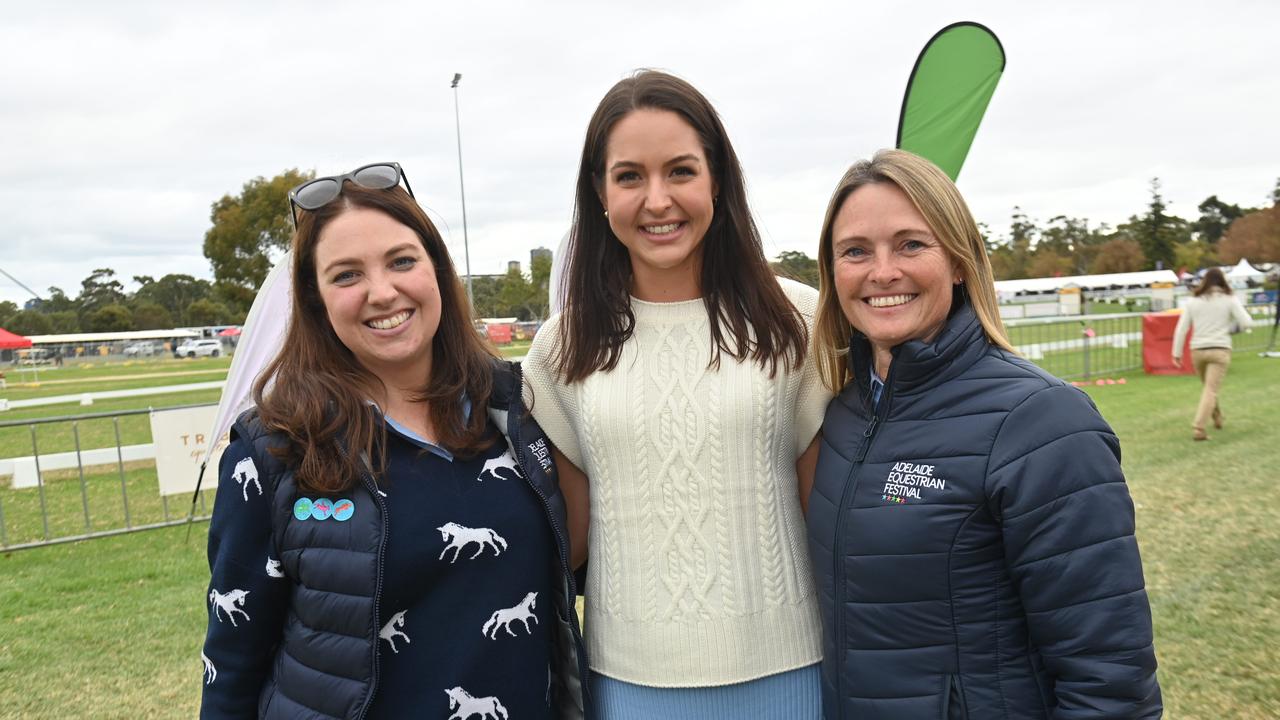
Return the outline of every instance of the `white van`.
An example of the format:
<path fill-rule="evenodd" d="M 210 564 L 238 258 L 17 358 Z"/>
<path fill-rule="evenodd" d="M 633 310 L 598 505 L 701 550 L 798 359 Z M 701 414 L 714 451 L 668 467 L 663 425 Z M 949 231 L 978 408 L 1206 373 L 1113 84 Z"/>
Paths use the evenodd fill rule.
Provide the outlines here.
<path fill-rule="evenodd" d="M 183 342 L 174 349 L 174 358 L 191 357 L 220 357 L 222 350 L 222 342 L 215 339 L 193 339 Z"/>

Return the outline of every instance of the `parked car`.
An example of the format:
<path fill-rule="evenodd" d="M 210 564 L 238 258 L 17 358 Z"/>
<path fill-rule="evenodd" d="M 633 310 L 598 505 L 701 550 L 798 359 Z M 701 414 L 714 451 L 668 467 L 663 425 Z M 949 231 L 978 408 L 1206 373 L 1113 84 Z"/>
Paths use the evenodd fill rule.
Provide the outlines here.
<path fill-rule="evenodd" d="M 174 351 L 174 357 L 195 357 L 200 356 L 217 357 L 221 355 L 222 351 L 222 345 L 221 341 L 214 339 L 195 339 L 188 340 L 177 346 Z"/>
<path fill-rule="evenodd" d="M 21 365 L 38 365 L 53 364 L 54 360 L 52 352 L 44 348 L 30 348 L 16 350 L 17 363 Z"/>
<path fill-rule="evenodd" d="M 125 347 L 122 354 L 127 357 L 150 357 L 161 351 L 154 342 L 144 341 L 133 343 Z"/>

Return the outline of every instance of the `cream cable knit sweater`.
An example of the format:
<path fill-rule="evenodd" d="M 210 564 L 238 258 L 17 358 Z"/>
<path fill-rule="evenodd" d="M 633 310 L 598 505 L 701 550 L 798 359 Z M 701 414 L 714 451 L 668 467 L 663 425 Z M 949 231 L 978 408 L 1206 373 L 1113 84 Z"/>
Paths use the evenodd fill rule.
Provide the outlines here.
<path fill-rule="evenodd" d="M 820 629 L 797 490 L 795 460 L 817 434 L 830 396 L 819 381 L 811 353 L 798 371 L 780 370 L 772 380 L 756 365 L 722 357 L 719 371 L 708 368 L 712 344 L 703 300 L 660 304 L 631 299 L 637 325 L 615 369 L 566 387 L 554 373 L 559 317 L 552 318 L 539 332 L 524 364 L 526 401 L 550 440 L 590 478 L 590 557 L 586 586 L 586 640 L 592 669 L 610 677 L 647 686 L 692 687 L 735 683 L 809 665 L 821 660 Z M 810 287 L 779 280 L 811 329 L 817 296 Z"/>

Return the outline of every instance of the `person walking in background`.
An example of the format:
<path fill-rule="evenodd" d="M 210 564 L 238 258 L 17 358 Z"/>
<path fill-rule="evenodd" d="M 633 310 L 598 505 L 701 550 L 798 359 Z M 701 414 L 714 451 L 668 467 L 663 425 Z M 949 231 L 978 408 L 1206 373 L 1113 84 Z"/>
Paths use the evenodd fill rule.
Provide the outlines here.
<path fill-rule="evenodd" d="M 830 200 L 819 247 L 820 295 L 814 347 L 824 382 L 839 393 L 824 418 L 816 479 L 809 502 L 808 532 L 824 626 L 823 705 L 827 720 L 1150 719 L 1161 715 L 1151 616 L 1135 532 L 1134 507 L 1121 469 L 1119 441 L 1086 394 L 1017 356 L 1004 333 L 984 241 L 953 181 L 927 159 L 892 149 L 849 168 Z"/>
<path fill-rule="evenodd" d="M 539 331 L 524 364 L 530 410 L 554 443 L 571 508 L 591 506 L 585 610 L 593 708 L 606 720 L 812 720 L 819 716 L 820 627 L 804 536 L 800 486 L 811 480 L 818 426 L 830 395 L 819 383 L 808 346 L 817 293 L 807 286 L 774 278 L 750 213 L 739 162 L 712 104 L 689 83 L 664 73 L 644 70 L 614 85 L 601 101 L 588 126 L 577 183 L 564 309 Z"/>
<path fill-rule="evenodd" d="M 1200 441 L 1209 440 L 1205 425 L 1211 420 L 1215 428 L 1222 429 L 1225 420 L 1218 401 L 1218 394 L 1232 359 L 1231 333 L 1250 330 L 1252 318 L 1235 296 L 1220 269 L 1215 267 L 1209 269 L 1195 289 L 1176 326 L 1173 341 L 1172 357 L 1175 365 L 1181 364 L 1187 332 L 1191 333 L 1190 345 L 1193 365 L 1202 382 L 1203 388 L 1192 422 L 1193 440 Z"/>
<path fill-rule="evenodd" d="M 209 534 L 210 579 L 201 718 L 305 719 L 443 717 L 583 718 L 585 657 L 577 627 L 565 512 L 545 439 L 521 401 L 519 370 L 498 358 L 473 329 L 467 298 L 440 235 L 413 197 L 399 164 L 379 162 L 344 175 L 311 180 L 290 192 L 297 230 L 293 242 L 291 316 L 283 346 L 253 388 L 256 408 L 239 417 L 221 461 L 218 488 Z"/>

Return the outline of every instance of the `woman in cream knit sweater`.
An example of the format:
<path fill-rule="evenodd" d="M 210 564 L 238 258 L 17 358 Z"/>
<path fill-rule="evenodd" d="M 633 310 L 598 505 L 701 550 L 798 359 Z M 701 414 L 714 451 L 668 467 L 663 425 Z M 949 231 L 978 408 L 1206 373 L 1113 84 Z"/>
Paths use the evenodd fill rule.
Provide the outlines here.
<path fill-rule="evenodd" d="M 820 628 L 807 551 L 798 485 L 812 481 L 817 434 L 829 395 L 818 380 L 808 345 L 817 291 L 772 276 L 751 216 L 738 161 L 714 109 L 692 85 L 662 72 L 641 71 L 609 90 L 589 123 L 580 168 L 562 312 L 542 327 L 525 363 L 527 403 L 555 446 L 557 464 L 572 516 L 590 519 L 585 611 L 593 718 L 753 718 L 786 720 L 819 717 Z M 584 558 L 583 523 L 574 523 L 574 559 Z"/>
<path fill-rule="evenodd" d="M 1247 331 L 1252 323 L 1251 317 L 1233 294 L 1220 268 L 1212 268 L 1207 271 L 1186 307 L 1176 326 L 1172 352 L 1175 363 L 1179 365 L 1188 330 L 1192 333 L 1190 344 L 1193 364 L 1204 386 L 1192 423 L 1193 439 L 1197 441 L 1207 440 L 1206 424 L 1211 418 L 1215 428 L 1223 428 L 1224 419 L 1217 397 L 1231 360 L 1231 334 L 1233 325 Z"/>

